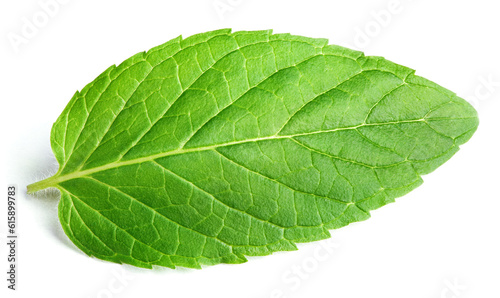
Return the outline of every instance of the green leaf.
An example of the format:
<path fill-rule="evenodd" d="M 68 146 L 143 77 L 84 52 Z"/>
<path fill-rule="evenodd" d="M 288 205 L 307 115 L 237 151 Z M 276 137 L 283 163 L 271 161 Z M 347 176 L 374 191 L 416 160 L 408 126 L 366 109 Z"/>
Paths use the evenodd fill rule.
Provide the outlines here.
<path fill-rule="evenodd" d="M 411 191 L 422 183 L 421 175 L 431 172 L 447 160 L 472 136 L 478 125 L 477 112 L 465 101 L 446 89 L 414 74 L 413 70 L 378 57 L 366 57 L 360 52 L 329 44 L 324 40 L 263 31 L 235 32 L 220 30 L 195 35 L 185 39 L 179 37 L 146 52 L 137 54 L 117 66 L 110 67 L 91 83 L 75 94 L 52 128 L 51 145 L 61 167 L 55 176 L 28 186 L 29 193 L 52 186 L 60 189 L 59 217 L 66 235 L 85 253 L 104 260 L 150 268 L 154 265 L 172 267 L 179 266 L 199 268 L 201 264 L 240 263 L 247 261 L 245 256 L 256 256 L 296 249 L 296 243 L 330 238 L 329 230 L 369 218 L 369 211 L 376 209 Z"/>

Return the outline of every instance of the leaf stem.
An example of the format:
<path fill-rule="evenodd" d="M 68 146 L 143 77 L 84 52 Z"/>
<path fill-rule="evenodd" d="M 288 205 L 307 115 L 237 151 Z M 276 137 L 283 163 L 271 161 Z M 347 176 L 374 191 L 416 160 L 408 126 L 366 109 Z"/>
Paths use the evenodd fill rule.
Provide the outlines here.
<path fill-rule="evenodd" d="M 27 186 L 27 192 L 28 194 L 32 194 L 41 190 L 51 187 L 56 187 L 54 186 L 58 183 L 57 182 L 55 178 L 58 176 L 53 176 L 48 178 L 31 184 Z"/>

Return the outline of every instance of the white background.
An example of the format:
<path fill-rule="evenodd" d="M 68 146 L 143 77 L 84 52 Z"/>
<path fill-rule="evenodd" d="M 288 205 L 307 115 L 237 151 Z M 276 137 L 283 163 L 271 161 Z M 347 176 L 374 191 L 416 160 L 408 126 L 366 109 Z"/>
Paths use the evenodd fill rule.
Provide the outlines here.
<path fill-rule="evenodd" d="M 404 0 L 326 1 L 216 0 L 194 1 L 88 1 L 67 0 L 51 7 L 49 17 L 40 4 L 50 0 L 3 1 L 0 5 L 0 80 L 2 171 L 0 214 L 0 297 L 9 297 L 253 297 L 500 297 L 500 234 L 499 155 L 500 73 L 499 4 L 492 0 L 458 1 Z M 185 37 L 197 33 L 227 27 L 237 30 L 272 29 L 276 32 L 327 38 L 333 43 L 362 50 L 368 55 L 378 55 L 418 70 L 417 74 L 434 81 L 473 103 L 480 115 L 480 127 L 471 140 L 449 161 L 433 173 L 424 177 L 425 183 L 413 192 L 372 213 L 371 219 L 332 232 L 333 239 L 298 246 L 301 250 L 253 258 L 241 265 L 216 265 L 199 270 L 158 268 L 147 270 L 114 264 L 87 257 L 71 243 L 62 231 L 57 218 L 57 193 L 26 196 L 25 185 L 56 172 L 57 168 L 49 144 L 50 127 L 74 93 L 112 64 L 117 64 L 132 55 L 167 41 L 181 34 Z M 6 291 L 6 186 L 10 182 L 19 186 L 18 206 L 19 210 L 18 291 Z M 34 32 L 26 32 L 26 22 L 36 23 Z"/>

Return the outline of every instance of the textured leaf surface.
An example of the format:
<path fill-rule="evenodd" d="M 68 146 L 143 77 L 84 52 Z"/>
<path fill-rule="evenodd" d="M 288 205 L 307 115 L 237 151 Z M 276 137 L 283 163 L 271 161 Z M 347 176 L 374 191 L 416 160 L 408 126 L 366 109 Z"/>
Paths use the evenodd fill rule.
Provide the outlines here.
<path fill-rule="evenodd" d="M 220 30 L 183 38 L 179 37 L 109 68 L 74 96 L 55 123 L 51 133 L 52 148 L 60 165 L 57 175 L 28 187 L 31 192 L 48 187 L 57 187 L 61 192 L 59 215 L 63 229 L 71 240 L 86 253 L 105 260 L 147 267 L 151 265 L 197 267 L 201 264 L 238 263 L 246 261 L 245 256 L 266 255 L 276 251 L 296 250 L 295 244 L 330 237 L 329 230 L 369 218 L 369 211 L 380 207 L 407 193 L 422 183 L 421 175 L 429 173 L 451 157 L 472 135 L 478 124 L 476 112 L 468 103 L 451 92 L 415 74 L 413 70 L 378 57 L 367 57 L 359 52 L 328 44 L 326 40 L 260 31 L 232 33 L 228 30 Z"/>

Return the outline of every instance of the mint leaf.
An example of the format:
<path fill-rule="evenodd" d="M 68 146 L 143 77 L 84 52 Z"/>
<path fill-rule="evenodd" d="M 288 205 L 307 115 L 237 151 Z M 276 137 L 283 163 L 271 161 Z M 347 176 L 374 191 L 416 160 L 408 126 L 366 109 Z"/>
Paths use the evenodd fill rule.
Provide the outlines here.
<path fill-rule="evenodd" d="M 85 253 L 104 260 L 149 268 L 155 265 L 170 267 L 180 266 L 198 268 L 201 264 L 242 263 L 249 256 L 266 255 L 276 251 L 296 250 L 296 243 L 330 238 L 329 230 L 369 218 L 369 211 L 376 209 L 411 191 L 422 183 L 421 175 L 429 173 L 447 160 L 472 136 L 478 125 L 477 112 L 465 101 L 446 89 L 414 74 L 413 70 L 378 57 L 366 57 L 362 53 L 334 45 L 328 45 L 326 40 L 260 31 L 230 33 L 228 29 L 194 35 L 186 39 L 179 37 L 109 68 L 74 96 L 52 127 L 51 144 L 60 167 L 55 176 L 28 186 L 29 193 L 53 186 L 60 190 L 59 218 L 66 235 Z"/>

